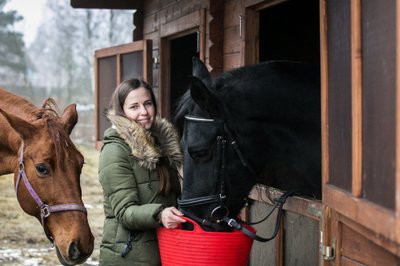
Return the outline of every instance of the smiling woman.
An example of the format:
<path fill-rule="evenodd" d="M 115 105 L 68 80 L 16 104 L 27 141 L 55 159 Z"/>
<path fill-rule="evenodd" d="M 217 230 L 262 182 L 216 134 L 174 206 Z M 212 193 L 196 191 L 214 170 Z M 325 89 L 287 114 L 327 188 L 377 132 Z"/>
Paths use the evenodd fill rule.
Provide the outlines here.
<path fill-rule="evenodd" d="M 171 123 L 160 117 L 156 117 L 157 109 L 154 93 L 152 89 L 145 81 L 133 78 L 124 81 L 115 89 L 111 99 L 111 104 L 107 112 L 107 117 L 113 125 L 104 132 L 103 145 L 99 161 L 99 178 L 103 189 L 105 217 L 103 238 L 100 248 L 100 265 L 160 265 L 156 228 L 163 226 L 167 228 L 175 228 L 181 223 L 186 221 L 181 218 L 182 214 L 175 208 L 176 200 L 180 193 L 180 187 L 178 170 L 181 166 L 182 158 L 178 136 Z"/>

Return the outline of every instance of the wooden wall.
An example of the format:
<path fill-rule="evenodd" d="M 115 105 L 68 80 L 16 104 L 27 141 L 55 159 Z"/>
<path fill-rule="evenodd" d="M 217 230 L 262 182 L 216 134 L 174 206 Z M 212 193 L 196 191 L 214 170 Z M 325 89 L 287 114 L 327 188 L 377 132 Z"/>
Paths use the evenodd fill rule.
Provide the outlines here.
<path fill-rule="evenodd" d="M 190 19 L 187 21 L 182 20 L 183 17 L 188 16 L 200 10 L 205 10 L 205 22 L 204 59 L 207 64 L 212 75 L 218 75 L 224 71 L 245 65 L 244 45 L 245 41 L 245 27 L 252 28 L 251 25 L 247 24 L 245 19 L 246 7 L 253 6 L 257 6 L 257 3 L 262 1 L 228 0 L 197 0 L 168 1 L 152 0 L 144 1 L 143 10 L 137 14 L 135 25 L 143 31 L 141 36 L 135 36 L 139 39 L 149 39 L 153 40 L 153 56 L 158 58 L 162 44 L 161 40 L 164 36 L 163 29 L 167 25 L 172 37 L 188 30 L 188 25 L 181 25 L 184 23 L 191 23 Z M 181 20 L 182 23 L 174 23 L 172 22 Z M 267 1 L 270 2 L 282 2 L 280 1 Z"/>

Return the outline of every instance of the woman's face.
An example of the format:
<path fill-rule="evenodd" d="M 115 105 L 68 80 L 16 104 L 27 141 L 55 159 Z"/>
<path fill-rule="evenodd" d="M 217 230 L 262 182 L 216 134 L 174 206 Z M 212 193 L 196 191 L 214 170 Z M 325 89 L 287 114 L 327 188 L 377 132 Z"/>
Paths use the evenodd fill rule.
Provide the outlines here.
<path fill-rule="evenodd" d="M 123 110 L 127 118 L 128 118 L 142 125 L 146 130 L 150 129 L 153 123 L 155 115 L 155 107 L 153 102 L 149 91 L 142 87 L 140 87 L 131 91 L 126 98 L 123 106 Z"/>

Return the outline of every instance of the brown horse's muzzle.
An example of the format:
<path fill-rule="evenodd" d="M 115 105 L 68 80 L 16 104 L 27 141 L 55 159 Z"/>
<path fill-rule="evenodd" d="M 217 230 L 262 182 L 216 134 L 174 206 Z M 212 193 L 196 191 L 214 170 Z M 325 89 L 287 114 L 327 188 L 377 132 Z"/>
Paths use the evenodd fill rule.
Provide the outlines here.
<path fill-rule="evenodd" d="M 57 255 L 60 261 L 64 265 L 74 265 L 83 263 L 92 254 L 94 247 L 94 239 L 88 223 L 84 213 L 75 212 L 77 213 L 68 212 L 70 213 L 64 213 L 64 217 L 57 222 L 54 216 L 54 221 L 49 218 L 49 228 L 54 238 L 54 244 L 56 247 Z M 52 230 L 53 224 L 54 226 L 54 230 Z M 65 221 L 69 223 L 67 225 Z M 63 225 L 59 224 L 63 222 Z"/>

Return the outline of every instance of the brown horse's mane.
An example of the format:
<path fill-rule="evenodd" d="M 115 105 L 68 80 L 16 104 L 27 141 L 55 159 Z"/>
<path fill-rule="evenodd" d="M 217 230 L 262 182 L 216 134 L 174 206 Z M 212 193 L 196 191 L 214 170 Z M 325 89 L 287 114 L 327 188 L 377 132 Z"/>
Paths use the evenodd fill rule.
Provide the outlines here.
<path fill-rule="evenodd" d="M 41 119 L 45 117 L 50 117 L 52 116 L 58 118 L 58 111 L 57 113 L 58 108 L 56 103 L 54 99 L 50 98 L 49 98 L 45 100 L 42 105 L 42 108 L 39 109 L 36 115 L 37 119 Z"/>

